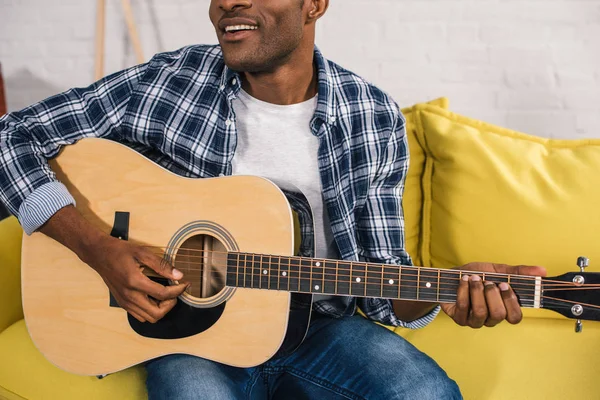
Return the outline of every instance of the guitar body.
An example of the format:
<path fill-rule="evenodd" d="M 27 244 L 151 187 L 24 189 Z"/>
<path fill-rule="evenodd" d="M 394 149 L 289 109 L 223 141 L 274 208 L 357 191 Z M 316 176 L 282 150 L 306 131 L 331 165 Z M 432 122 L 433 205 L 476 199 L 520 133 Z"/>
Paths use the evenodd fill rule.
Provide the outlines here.
<path fill-rule="evenodd" d="M 69 250 L 41 233 L 24 237 L 22 255 L 23 306 L 28 330 L 36 346 L 52 362 L 66 371 L 87 375 L 99 375 L 115 372 L 163 355 L 184 353 L 239 367 L 249 367 L 265 362 L 281 348 L 292 349 L 302 340 L 310 317 L 310 295 L 306 306 L 290 311 L 292 296 L 303 296 L 280 291 L 224 287 L 202 299 L 195 306 L 179 300 L 176 308 L 157 324 L 140 324 L 114 303 L 102 278 Z M 113 230 L 116 212 L 129 213 L 128 240 L 134 243 L 159 249 L 186 274 L 186 269 L 177 265 L 178 259 L 193 260 L 193 253 L 183 255 L 178 249 L 191 246 L 198 237 L 217 251 L 248 251 L 266 254 L 294 255 L 294 227 L 292 211 L 285 196 L 279 188 L 266 179 L 244 176 L 203 179 L 182 178 L 164 169 L 123 145 L 102 139 L 84 139 L 75 145 L 66 147 L 51 164 L 60 181 L 66 185 L 76 200 L 78 209 L 88 221 L 107 233 Z"/>

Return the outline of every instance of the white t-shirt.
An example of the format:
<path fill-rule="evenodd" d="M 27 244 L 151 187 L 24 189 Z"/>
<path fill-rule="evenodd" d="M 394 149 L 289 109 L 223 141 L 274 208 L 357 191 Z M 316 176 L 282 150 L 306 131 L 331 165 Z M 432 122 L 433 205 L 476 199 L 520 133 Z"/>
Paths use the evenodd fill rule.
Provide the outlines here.
<path fill-rule="evenodd" d="M 336 258 L 337 254 L 326 208 L 324 206 L 317 158 L 319 141 L 312 133 L 310 126 L 317 102 L 317 96 L 301 103 L 289 105 L 278 105 L 265 102 L 252 97 L 242 89 L 237 99 L 233 100 L 233 108 L 236 116 L 237 132 L 237 145 L 232 163 L 232 174 L 237 175 L 256 175 L 295 186 L 307 197 L 313 212 L 315 228 L 315 256 L 319 258 Z M 325 299 L 319 296 L 319 300 Z"/>

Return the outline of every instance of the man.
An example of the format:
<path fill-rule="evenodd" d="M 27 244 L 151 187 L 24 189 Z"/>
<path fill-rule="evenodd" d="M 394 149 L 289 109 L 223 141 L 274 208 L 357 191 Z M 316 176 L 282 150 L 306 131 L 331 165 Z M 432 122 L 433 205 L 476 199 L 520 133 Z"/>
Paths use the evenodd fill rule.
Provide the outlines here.
<path fill-rule="evenodd" d="M 100 274 L 121 306 L 140 321 L 156 322 L 171 309 L 187 285 L 164 287 L 145 278 L 138 267 L 145 264 L 167 278 L 181 279 L 183 274 L 143 249 L 113 238 L 91 226 L 78 213 L 66 188 L 56 181 L 45 160 L 56 155 L 61 147 L 84 137 L 97 136 L 124 142 L 162 165 L 185 176 L 206 177 L 234 174 L 255 174 L 282 179 L 302 188 L 314 205 L 318 256 L 408 265 L 412 262 L 404 249 L 401 196 L 408 160 L 404 122 L 396 104 L 385 94 L 353 74 L 324 59 L 314 46 L 315 23 L 326 11 L 329 0 L 212 0 L 209 13 L 221 46 L 194 46 L 155 56 L 149 63 L 112 75 L 86 89 L 74 89 L 0 120 L 1 194 L 28 234 L 38 229 L 67 246 Z M 338 297 L 320 299 L 305 342 L 291 355 L 275 358 L 260 366 L 244 370 L 185 355 L 167 356 L 147 363 L 147 386 L 150 399 L 232 399 L 236 398 L 333 399 L 428 399 L 461 398 L 457 386 L 431 359 L 393 333 L 355 314 L 357 303 L 369 318 L 389 325 L 422 328 L 436 316 L 440 306 L 424 303 Z M 458 323 L 475 327 L 492 326 L 505 319 L 514 324 L 522 318 L 516 297 L 509 285 L 483 282 L 478 274 L 465 275 L 458 289 L 456 304 L 441 306 Z M 543 270 L 532 267 L 512 267 L 480 263 L 464 266 L 468 270 L 542 274 Z"/>

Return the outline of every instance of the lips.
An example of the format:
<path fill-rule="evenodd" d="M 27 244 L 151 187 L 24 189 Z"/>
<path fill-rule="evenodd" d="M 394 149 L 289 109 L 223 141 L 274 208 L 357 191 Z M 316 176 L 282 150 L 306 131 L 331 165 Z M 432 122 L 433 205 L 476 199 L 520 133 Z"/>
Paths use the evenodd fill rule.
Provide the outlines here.
<path fill-rule="evenodd" d="M 222 18 L 219 22 L 218 26 L 221 32 L 222 38 L 226 41 L 238 41 L 250 36 L 258 30 L 259 25 L 256 21 L 249 18 L 234 17 L 232 18 Z"/>

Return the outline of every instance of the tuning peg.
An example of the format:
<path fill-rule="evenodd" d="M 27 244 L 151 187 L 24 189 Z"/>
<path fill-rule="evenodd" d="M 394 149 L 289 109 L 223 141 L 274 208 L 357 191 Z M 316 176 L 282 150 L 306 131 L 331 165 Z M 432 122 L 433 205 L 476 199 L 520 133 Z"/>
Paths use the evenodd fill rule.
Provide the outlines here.
<path fill-rule="evenodd" d="M 586 267 L 590 266 L 589 265 L 589 260 L 587 257 L 579 256 L 577 260 L 577 265 L 579 266 L 580 270 L 580 272 L 584 272 Z"/>
<path fill-rule="evenodd" d="M 585 268 L 589 266 L 589 258 L 581 256 L 577 260 L 577 265 L 580 269 L 581 273 L 585 272 Z M 572 307 L 572 311 L 573 315 L 578 316 L 583 313 L 583 306 L 577 304 Z M 573 282 L 577 285 L 581 285 L 585 282 L 585 278 L 580 275 L 574 276 Z M 575 325 L 575 333 L 581 333 L 583 328 L 581 319 L 577 319 Z"/>

